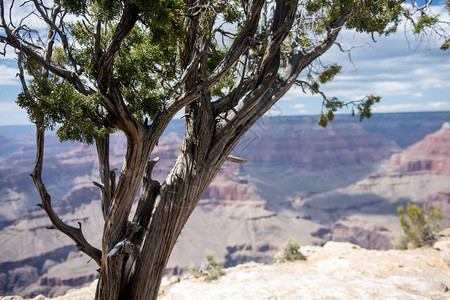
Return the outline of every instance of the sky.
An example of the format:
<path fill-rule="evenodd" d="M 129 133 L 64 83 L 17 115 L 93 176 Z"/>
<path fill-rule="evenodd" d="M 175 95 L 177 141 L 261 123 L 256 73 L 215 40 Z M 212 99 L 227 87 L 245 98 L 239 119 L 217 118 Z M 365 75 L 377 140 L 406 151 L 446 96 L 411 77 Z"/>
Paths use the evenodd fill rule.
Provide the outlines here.
<path fill-rule="evenodd" d="M 375 105 L 373 109 L 375 113 L 423 111 L 450 111 L 450 50 L 444 51 L 438 49 L 443 41 L 430 36 L 419 39 L 415 36 L 407 32 L 400 26 L 398 32 L 388 37 L 375 37 L 375 43 L 370 36 L 348 31 L 342 32 L 338 40 L 346 49 L 352 47 L 350 60 L 347 53 L 343 53 L 334 45 L 321 59 L 324 64 L 337 63 L 343 67 L 341 72 L 333 80 L 322 87 L 323 92 L 329 97 L 336 97 L 346 102 L 361 99 L 367 95 L 374 94 L 382 97 L 381 102 Z M 25 111 L 19 108 L 15 103 L 17 95 L 20 91 L 20 83 L 16 77 L 17 71 L 14 51 L 8 51 L 5 57 L 0 56 L 0 125 L 14 125 L 31 124 Z M 294 86 L 266 115 L 271 116 L 294 115 L 316 115 L 320 113 L 322 101 L 321 96 L 304 94 L 300 87 Z M 434 10 L 440 10 L 444 7 L 435 6 Z M 448 20 L 448 12 L 443 14 Z"/>

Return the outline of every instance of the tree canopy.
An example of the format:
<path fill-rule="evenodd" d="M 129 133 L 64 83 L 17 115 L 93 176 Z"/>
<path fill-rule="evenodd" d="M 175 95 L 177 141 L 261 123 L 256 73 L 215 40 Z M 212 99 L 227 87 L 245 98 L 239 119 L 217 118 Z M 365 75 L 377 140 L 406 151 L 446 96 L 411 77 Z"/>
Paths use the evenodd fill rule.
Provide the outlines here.
<path fill-rule="evenodd" d="M 33 78 L 29 84 L 29 90 L 19 94 L 18 105 L 27 109 L 32 120 L 43 117 L 45 126 L 61 125 L 57 135 L 63 140 L 75 140 L 92 143 L 96 137 L 101 137 L 108 126 L 101 93 L 96 86 L 105 52 L 112 52 L 110 71 L 128 111 L 139 121 L 153 120 L 170 101 L 181 95 L 182 84 L 176 84 L 191 61 L 182 59 L 180 49 L 187 34 L 184 24 L 186 17 L 195 16 L 197 20 L 196 33 L 196 49 L 191 49 L 197 60 L 203 57 L 206 61 L 205 76 L 211 75 L 216 67 L 221 67 L 228 50 L 233 50 L 233 43 L 248 18 L 249 1 L 194 1 L 192 6 L 189 1 L 174 0 L 160 1 L 135 1 L 127 6 L 136 10 L 134 18 L 123 37 L 114 36 L 123 16 L 126 1 L 55 1 L 53 10 L 42 1 L 35 1 L 36 9 L 28 17 L 37 17 L 49 25 L 47 40 L 40 31 L 27 27 L 26 18 L 18 24 L 3 22 L 3 28 L 7 29 L 1 41 L 14 46 L 27 47 L 20 62 Z M 414 34 L 422 34 L 431 28 L 434 33 L 443 37 L 442 49 L 447 49 L 449 43 L 444 24 L 427 10 L 431 2 L 420 7 L 403 5 L 405 1 L 346 1 L 286 1 L 286 5 L 298 8 L 289 18 L 292 24 L 287 28 L 280 28 L 276 34 L 270 28 L 276 20 L 270 17 L 274 12 L 274 3 L 264 2 L 259 13 L 264 15 L 255 24 L 252 43 L 248 45 L 246 78 L 248 82 L 250 74 L 254 74 L 270 43 L 274 44 L 274 37 L 280 35 L 279 52 L 281 67 L 287 67 L 295 54 L 317 52 L 317 45 L 323 45 L 323 36 L 345 28 L 377 35 L 388 35 L 396 31 L 403 17 L 410 21 Z M 312 93 L 320 93 L 320 86 L 331 80 L 341 69 L 341 65 L 337 64 L 317 67 L 295 83 Z M 233 80 L 239 67 L 236 61 L 208 87 L 214 103 L 222 101 L 233 89 Z M 337 99 L 324 96 L 324 108 L 318 124 L 324 126 L 333 119 L 334 111 L 347 104 Z M 361 118 L 370 117 L 370 107 L 381 99 L 377 96 L 368 95 L 365 100 L 350 103 Z M 333 22 L 345 18 L 345 23 L 333 27 Z M 111 49 L 113 38 L 120 38 L 113 43 L 119 48 Z M 70 21 L 65 21 L 71 14 L 77 16 Z M 39 110 L 34 100 L 39 99 Z M 7 43 L 11 38 L 15 43 Z"/>

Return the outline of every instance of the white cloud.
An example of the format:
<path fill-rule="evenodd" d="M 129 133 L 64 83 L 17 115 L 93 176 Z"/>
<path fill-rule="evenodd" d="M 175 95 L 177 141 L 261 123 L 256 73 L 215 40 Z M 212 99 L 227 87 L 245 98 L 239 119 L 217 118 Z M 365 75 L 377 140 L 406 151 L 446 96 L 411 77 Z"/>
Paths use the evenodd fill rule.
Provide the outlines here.
<path fill-rule="evenodd" d="M 20 80 L 16 79 L 16 75 L 18 72 L 19 71 L 15 68 L 8 67 L 5 65 L 0 65 L 0 85 L 18 85 Z"/>
<path fill-rule="evenodd" d="M 7 102 L 9 103 L 0 103 L 0 125 L 17 125 L 30 124 L 27 113 L 24 109 L 22 109 L 15 103 Z"/>
<path fill-rule="evenodd" d="M 390 97 L 393 101 L 397 98 L 421 98 L 426 96 L 430 100 L 440 101 L 438 99 L 429 97 L 432 93 L 436 94 L 436 89 L 443 89 L 440 93 L 445 94 L 450 87 L 450 61 L 446 55 L 439 52 L 432 55 L 425 49 L 408 50 L 405 46 L 401 49 L 397 47 L 391 49 L 387 41 L 381 41 L 377 44 L 377 48 L 372 51 L 365 52 L 363 56 L 359 55 L 353 59 L 357 69 L 353 67 L 344 67 L 342 73 L 337 75 L 334 80 L 320 87 L 330 98 L 334 96 L 346 101 L 360 99 L 369 94 L 375 94 L 381 96 L 385 99 Z M 393 53 L 403 53 L 403 56 L 393 57 Z M 378 52 L 384 53 L 384 55 L 374 54 Z M 341 64 L 346 57 L 340 59 Z"/>
<path fill-rule="evenodd" d="M 306 105 L 304 104 L 296 104 L 292 106 L 290 106 L 291 109 L 295 109 L 297 114 L 306 114 L 309 112 L 305 109 Z"/>
<path fill-rule="evenodd" d="M 297 99 L 302 95 L 304 95 L 304 93 L 302 89 L 298 86 L 294 85 L 289 90 L 282 98 L 283 101 L 292 101 Z"/>
<path fill-rule="evenodd" d="M 0 113 L 4 114 L 5 113 L 16 112 L 21 110 L 19 106 L 15 103 L 12 103 L 9 102 L 5 103 L 0 103 Z"/>
<path fill-rule="evenodd" d="M 291 108 L 298 109 L 304 109 L 306 105 L 304 104 L 294 104 L 296 105 L 291 106 Z"/>
<path fill-rule="evenodd" d="M 373 111 L 378 113 L 399 112 L 408 112 L 431 111 L 445 111 L 450 110 L 450 102 L 429 102 L 427 103 L 410 103 L 390 105 L 378 105 L 374 106 Z"/>
<path fill-rule="evenodd" d="M 15 2 L 11 10 L 11 1 L 7 1 L 4 5 L 5 9 L 5 19 L 8 20 L 10 19 L 9 12 L 11 12 L 11 17 L 12 23 L 16 26 L 21 23 L 30 27 L 34 29 L 46 29 L 47 27 L 46 23 L 39 18 L 36 13 L 32 13 L 35 9 L 33 4 L 29 0 L 25 3 L 16 3 Z"/>
<path fill-rule="evenodd" d="M 16 63 L 16 60 L 17 56 L 15 52 L 13 47 L 7 46 L 6 49 L 5 54 L 4 56 L 0 56 L 1 60 L 8 60 L 14 63 Z"/>

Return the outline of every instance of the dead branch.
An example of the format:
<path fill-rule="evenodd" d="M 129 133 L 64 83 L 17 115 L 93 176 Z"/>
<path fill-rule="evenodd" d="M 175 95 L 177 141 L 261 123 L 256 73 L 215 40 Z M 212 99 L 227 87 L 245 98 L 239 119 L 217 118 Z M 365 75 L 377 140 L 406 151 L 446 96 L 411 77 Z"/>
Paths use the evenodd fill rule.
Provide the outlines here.
<path fill-rule="evenodd" d="M 54 227 L 56 229 L 70 237 L 75 243 L 78 249 L 93 259 L 100 267 L 101 263 L 101 251 L 88 243 L 83 234 L 80 225 L 78 229 L 63 222 L 52 208 L 51 203 L 51 197 L 48 193 L 41 177 L 42 173 L 44 150 L 44 132 L 41 128 L 42 125 L 40 121 L 36 121 L 36 141 L 37 145 L 35 166 L 32 174 L 30 174 L 39 193 L 41 199 L 41 203 L 40 207 L 45 211 Z"/>
<path fill-rule="evenodd" d="M 237 157 L 230 155 L 226 158 L 226 161 L 234 162 L 235 163 L 239 163 L 245 165 L 247 162 L 247 160 Z"/>

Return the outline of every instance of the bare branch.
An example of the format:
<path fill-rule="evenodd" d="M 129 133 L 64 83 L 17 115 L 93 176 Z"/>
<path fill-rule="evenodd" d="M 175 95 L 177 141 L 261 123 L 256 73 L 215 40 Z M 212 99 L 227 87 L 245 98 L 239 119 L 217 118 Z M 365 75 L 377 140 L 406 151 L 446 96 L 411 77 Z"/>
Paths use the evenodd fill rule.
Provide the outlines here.
<path fill-rule="evenodd" d="M 188 65 L 181 76 L 179 80 L 173 87 L 169 89 L 164 98 L 163 103 L 163 104 L 167 102 L 173 95 L 176 91 L 182 87 L 188 77 L 191 73 L 195 66 L 197 66 L 198 61 L 201 57 L 201 56 L 207 54 L 204 52 L 200 51 L 196 51 L 196 52 L 190 63 Z"/>
<path fill-rule="evenodd" d="M 261 9 L 264 3 L 264 0 L 254 0 L 252 4 L 249 15 L 244 25 L 244 26 L 236 37 L 233 43 L 223 59 L 208 77 L 200 82 L 191 90 L 185 92 L 170 102 L 167 106 L 166 116 L 171 118 L 182 108 L 199 97 L 201 93 L 208 90 L 221 79 L 226 72 L 230 69 L 241 56 L 258 38 L 254 36 L 259 22 Z"/>
<path fill-rule="evenodd" d="M 113 197 L 111 184 L 110 179 L 109 149 L 109 136 L 101 140 L 96 140 L 96 146 L 99 168 L 99 174 L 101 183 L 94 182 L 94 184 L 100 188 L 101 194 L 102 213 L 105 221 L 108 216 Z"/>
<path fill-rule="evenodd" d="M 43 120 L 38 118 L 36 121 L 36 160 L 34 169 L 32 174 L 30 174 L 41 198 L 41 204 L 39 206 L 45 211 L 53 225 L 51 228 L 55 228 L 70 237 L 75 243 L 78 249 L 86 254 L 96 261 L 99 266 L 101 263 L 101 251 L 90 245 L 86 240 L 82 232 L 80 222 L 79 224 L 79 228 L 74 227 L 67 224 L 62 221 L 53 209 L 51 205 L 51 197 L 48 193 L 42 179 L 42 175 L 44 151 L 44 137 Z M 18 60 L 19 76 L 24 92 L 29 93 L 24 76 L 23 65 L 23 52 L 18 52 Z M 48 48 L 51 48 L 52 38 L 48 42 Z M 45 55 L 49 61 L 51 55 Z M 40 58 L 44 61 L 47 61 L 43 58 Z M 49 50 L 50 54 L 51 54 L 51 50 Z"/>
<path fill-rule="evenodd" d="M 84 95 L 90 95 L 95 92 L 91 87 L 85 86 L 81 80 L 76 72 L 70 71 L 45 60 L 46 59 L 36 52 L 30 47 L 26 45 L 22 41 L 17 38 L 13 36 L 9 35 L 8 37 L 0 37 L 0 41 L 5 43 L 20 51 L 26 55 L 28 59 L 31 59 L 41 65 L 46 69 L 63 78 L 74 85 L 77 90 Z"/>
<path fill-rule="evenodd" d="M 247 162 L 247 160 L 237 157 L 230 155 L 228 155 L 226 159 L 226 161 L 228 161 L 241 164 L 245 165 Z"/>
<path fill-rule="evenodd" d="M 248 60 L 248 49 L 241 57 L 237 63 L 236 72 L 236 80 L 232 89 L 230 93 L 226 96 L 212 103 L 213 110 L 214 112 L 214 116 L 217 116 L 221 113 L 237 105 L 242 95 L 249 91 L 251 86 L 254 85 L 254 80 L 245 80 L 246 69 Z"/>
<path fill-rule="evenodd" d="M 302 88 L 303 92 L 305 92 L 304 88 L 305 84 L 313 93 L 320 94 L 322 97 L 324 101 L 328 100 L 328 99 L 324 93 L 309 83 L 305 81 L 300 80 L 296 80 L 295 84 L 300 86 Z"/>
<path fill-rule="evenodd" d="M 100 59 L 101 55 L 101 46 L 100 42 L 101 34 L 101 21 L 99 20 L 98 19 L 94 35 L 94 55 L 95 61 L 98 61 Z"/>
<path fill-rule="evenodd" d="M 258 75 L 255 86 L 251 92 L 244 97 L 236 107 L 230 110 L 227 114 L 227 118 L 223 118 L 217 125 L 217 129 L 221 131 L 233 130 L 239 122 L 255 108 L 259 101 L 269 89 L 274 81 L 275 81 L 280 64 L 280 59 L 281 53 L 280 49 L 283 42 L 288 34 L 293 22 L 296 11 L 296 7 L 285 3 L 285 1 L 277 1 L 277 8 L 276 6 L 274 21 L 272 25 L 272 30 L 273 36 L 267 47 L 264 55 L 259 66 Z"/>
<path fill-rule="evenodd" d="M 110 170 L 109 177 L 110 181 L 111 193 L 111 199 L 114 198 L 115 193 L 116 189 L 116 176 L 117 168 L 113 168 L 115 169 Z"/>
<path fill-rule="evenodd" d="M 82 233 L 81 226 L 78 228 L 71 226 L 63 222 L 52 208 L 51 203 L 51 198 L 46 189 L 41 177 L 43 164 L 44 140 L 44 132 L 41 128 L 42 125 L 40 121 L 36 121 L 36 140 L 37 146 L 35 167 L 33 173 L 30 174 L 41 197 L 41 206 L 48 216 L 54 227 L 71 238 L 75 242 L 78 249 L 96 261 L 99 266 L 101 265 L 101 251 L 89 244 Z"/>
<path fill-rule="evenodd" d="M 138 18 L 139 9 L 137 5 L 130 1 L 126 1 L 122 16 L 116 30 L 113 35 L 101 60 L 99 74 L 98 78 L 99 86 L 104 91 L 102 92 L 107 93 L 111 83 L 113 71 L 112 70 L 114 64 L 114 60 L 116 55 L 119 50 L 122 43 L 131 31 L 135 24 Z"/>
<path fill-rule="evenodd" d="M 4 43 L 23 53 L 27 58 L 35 61 L 49 71 L 63 78 L 72 84 L 81 93 L 85 95 L 92 95 L 95 91 L 91 88 L 84 85 L 77 73 L 66 69 L 54 64 L 45 57 L 34 50 L 37 49 L 44 49 L 32 41 L 31 35 L 31 31 L 22 25 L 11 31 L 4 18 L 4 4 L 2 0 L 0 8 L 2 27 L 5 30 L 6 36 L 0 36 L 0 42 Z M 23 30 L 27 32 L 32 42 L 26 40 L 20 36 L 18 31 Z M 52 39 L 54 38 L 53 34 L 49 37 Z M 40 15 L 47 16 L 44 12 Z M 49 26 L 53 27 L 50 20 Z"/>
<path fill-rule="evenodd" d="M 432 1 L 433 0 L 428 0 L 423 4 L 425 5 L 419 6 L 416 0 L 413 0 L 412 2 L 414 7 L 418 10 L 422 10 L 427 8 L 431 5 Z"/>
<path fill-rule="evenodd" d="M 20 52 L 18 52 L 18 63 L 17 63 L 19 71 L 18 75 L 22 86 L 23 91 L 27 94 L 29 94 L 29 91 L 26 83 L 25 78 L 23 67 L 23 54 Z"/>
<path fill-rule="evenodd" d="M 221 133 L 216 135 L 219 140 L 221 135 L 234 135 L 233 139 L 236 143 L 245 132 L 284 95 L 296 81 L 301 71 L 306 67 L 314 60 L 324 53 L 332 46 L 336 39 L 340 30 L 350 14 L 351 10 L 345 11 L 330 24 L 325 36 L 323 39 L 308 49 L 306 53 L 300 51 L 290 56 L 287 66 L 282 71 L 271 85 L 269 89 L 265 89 L 258 92 L 256 89 L 246 96 L 242 102 L 231 112 L 231 116 L 217 123 L 217 129 Z M 222 147 L 230 147 L 227 145 L 234 145 L 229 140 L 227 144 L 216 143 L 217 148 Z M 263 95 L 260 94 L 263 90 Z"/>
<path fill-rule="evenodd" d="M 53 30 L 60 36 L 61 40 L 66 56 L 69 62 L 73 69 L 77 72 L 77 66 L 75 61 L 70 50 L 67 36 L 63 29 L 60 29 L 55 23 L 56 17 L 62 8 L 58 7 L 55 7 L 52 9 L 51 20 L 48 16 L 46 12 L 40 5 L 37 0 L 33 0 L 36 8 L 45 22 L 49 25 L 49 27 Z M 63 17 L 61 17 L 60 22 L 63 23 Z"/>
<path fill-rule="evenodd" d="M 111 258 L 118 255 L 125 254 L 130 254 L 133 252 L 134 246 L 131 242 L 126 239 L 124 239 L 116 244 L 113 248 L 107 255 L 108 258 Z"/>
<path fill-rule="evenodd" d="M 155 202 L 155 198 L 160 186 L 159 182 L 152 179 L 151 176 L 152 171 L 157 162 L 161 159 L 158 157 L 149 160 L 146 166 L 145 172 L 143 178 L 142 186 L 137 208 L 132 222 L 138 224 L 146 230 Z"/>
<path fill-rule="evenodd" d="M 93 181 L 93 184 L 102 190 L 104 189 L 104 185 L 95 181 Z"/>
<path fill-rule="evenodd" d="M 4 29 L 6 34 L 9 35 L 10 33 L 10 31 L 5 19 L 4 14 L 4 4 L 3 0 L 0 3 L 0 14 L 2 26 L 0 26 Z M 5 36 L 4 38 L 6 38 Z M 11 6 L 12 8 L 12 5 Z"/>

